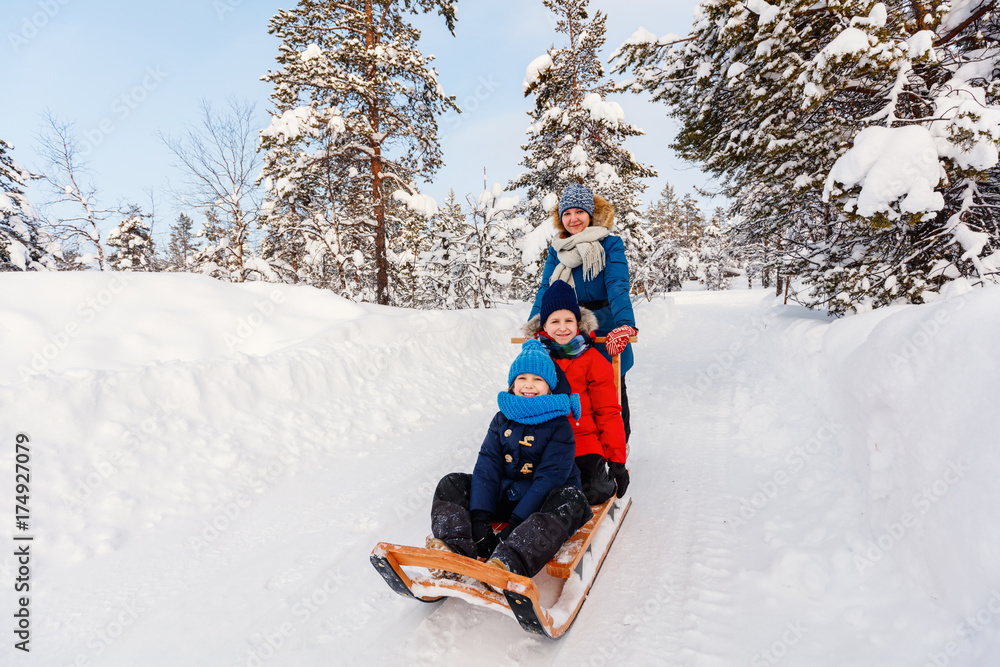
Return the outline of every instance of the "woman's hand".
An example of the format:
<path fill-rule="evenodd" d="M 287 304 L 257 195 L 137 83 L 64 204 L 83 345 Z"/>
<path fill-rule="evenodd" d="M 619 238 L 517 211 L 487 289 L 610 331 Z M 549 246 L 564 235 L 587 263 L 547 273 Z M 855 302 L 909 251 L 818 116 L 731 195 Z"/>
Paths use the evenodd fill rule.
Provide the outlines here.
<path fill-rule="evenodd" d="M 633 327 L 626 325 L 622 325 L 608 333 L 605 338 L 605 348 L 611 356 L 622 354 L 628 342 L 630 337 L 636 335 L 637 331 Z"/>

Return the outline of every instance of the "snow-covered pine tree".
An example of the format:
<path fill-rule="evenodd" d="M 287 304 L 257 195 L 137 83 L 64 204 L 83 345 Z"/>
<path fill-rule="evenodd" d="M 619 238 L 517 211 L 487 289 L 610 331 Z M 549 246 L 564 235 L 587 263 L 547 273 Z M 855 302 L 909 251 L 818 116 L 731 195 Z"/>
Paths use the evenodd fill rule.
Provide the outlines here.
<path fill-rule="evenodd" d="M 688 38 L 661 38 L 641 29 L 616 52 L 616 72 L 635 71 L 629 87 L 666 103 L 682 126 L 674 148 L 721 179 L 724 193 L 735 201 L 739 222 L 780 250 L 783 272 L 797 275 L 803 283 L 796 299 L 840 314 L 896 301 L 919 302 L 952 278 L 965 276 L 980 284 L 997 279 L 1000 238 L 993 210 L 998 192 L 996 160 L 1000 123 L 996 106 L 999 55 L 983 48 L 999 36 L 994 3 L 983 0 L 959 3 L 902 1 L 816 4 L 808 1 L 719 0 L 702 4 Z"/>
<path fill-rule="evenodd" d="M 421 301 L 431 308 L 455 309 L 469 307 L 468 295 L 470 274 L 465 259 L 468 228 L 465 214 L 452 189 L 438 213 L 430 220 L 429 247 L 422 253 L 420 261 L 420 273 L 425 291 Z"/>
<path fill-rule="evenodd" d="M 717 208 L 709 224 L 701 230 L 701 234 L 696 241 L 698 254 L 698 277 L 708 290 L 714 291 L 728 289 L 730 282 L 729 270 L 732 260 L 729 231 L 723 226 L 724 220 L 721 210 Z"/>
<path fill-rule="evenodd" d="M 0 271 L 57 269 L 56 259 L 49 250 L 52 240 L 39 223 L 37 213 L 23 191 L 28 181 L 39 177 L 32 174 L 15 162 L 9 154 L 10 146 L 0 138 Z"/>
<path fill-rule="evenodd" d="M 430 246 L 429 226 L 427 218 L 407 206 L 396 205 L 394 209 L 395 216 L 399 216 L 398 229 L 393 235 L 394 239 L 389 255 L 390 259 L 390 285 L 391 303 L 400 307 L 417 308 L 423 305 L 422 299 L 425 295 L 424 274 L 422 263 L 425 253 Z"/>
<path fill-rule="evenodd" d="M 684 233 L 684 212 L 672 185 L 666 183 L 658 199 L 647 208 L 643 215 L 646 222 L 646 230 L 652 240 L 652 251 L 640 262 L 631 266 L 633 283 L 648 294 L 660 292 L 679 291 L 683 286 L 683 282 L 694 277 L 695 256 L 688 238 Z"/>
<path fill-rule="evenodd" d="M 686 247 L 694 248 L 698 246 L 698 242 L 704 231 L 705 218 L 696 199 L 689 193 L 685 193 L 679 204 L 678 226 L 679 236 Z"/>
<path fill-rule="evenodd" d="M 189 271 L 198 248 L 193 228 L 193 221 L 186 213 L 181 213 L 178 217 L 177 222 L 170 227 L 170 235 L 167 247 L 167 253 L 166 263 L 169 271 Z"/>
<path fill-rule="evenodd" d="M 109 267 L 114 270 L 123 271 L 149 271 L 154 270 L 154 250 L 150 225 L 147 220 L 149 216 L 141 211 L 137 206 L 131 206 L 123 220 L 110 231 L 106 238 L 106 245 L 112 249 L 109 253 L 107 260 Z"/>
<path fill-rule="evenodd" d="M 556 31 L 567 40 L 558 49 L 555 45 L 528 65 L 523 86 L 525 96 L 533 96 L 534 107 L 528 114 L 532 122 L 528 130 L 529 139 L 522 147 L 526 154 L 521 162 L 527 169 L 508 185 L 508 189 L 527 188 L 528 217 L 545 224 L 563 189 L 571 182 L 581 182 L 609 200 L 616 208 L 616 233 L 622 236 L 630 264 L 637 263 L 650 251 L 647 237 L 642 231 L 640 194 L 647 188 L 642 179 L 657 176 L 653 169 L 638 162 L 632 152 L 623 146 L 627 138 L 644 134 L 642 130 L 626 122 L 622 106 L 606 97 L 616 89 L 614 81 L 606 78 L 599 52 L 604 44 L 606 15 L 597 10 L 591 20 L 588 11 L 589 0 L 542 0 L 556 18 Z"/>
<path fill-rule="evenodd" d="M 475 199 L 467 197 L 470 209 L 470 221 L 464 243 L 467 269 L 469 274 L 472 300 L 471 307 L 489 307 L 512 298 L 522 298 L 528 288 L 524 275 L 524 266 L 519 241 L 530 226 L 526 219 L 516 216 L 519 200 L 517 196 L 503 196 L 503 186 L 497 182 L 490 190 L 485 190 Z"/>
<path fill-rule="evenodd" d="M 677 239 L 680 235 L 680 203 L 676 195 L 675 189 L 670 183 L 665 183 L 658 199 L 648 206 L 642 215 L 646 221 L 648 233 L 656 240 L 672 237 Z"/>
<path fill-rule="evenodd" d="M 201 247 L 195 252 L 191 270 L 222 280 L 229 280 L 234 266 L 233 255 L 229 250 L 230 239 L 227 233 L 226 226 L 220 221 L 218 213 L 213 209 L 208 209 L 205 213 L 205 222 L 195 235 Z"/>
<path fill-rule="evenodd" d="M 414 177 L 429 178 L 441 165 L 436 116 L 457 107 L 453 98 L 444 94 L 429 58 L 416 47 L 421 33 L 405 20 L 409 14 L 437 11 L 453 32 L 455 15 L 454 0 L 348 0 L 331 4 L 301 0 L 295 9 L 281 11 L 271 19 L 269 32 L 282 40 L 277 58 L 279 69 L 262 77 L 274 85 L 272 99 L 275 109 L 272 124 L 261 133 L 262 148 L 267 151 L 263 173 L 271 202 L 265 225 L 270 226 L 271 252 L 279 252 L 285 242 L 307 247 L 306 238 L 324 238 L 323 245 L 340 271 L 352 259 L 360 292 L 349 286 L 347 276 L 339 276 L 346 289 L 364 297 L 364 282 L 370 279 L 374 301 L 384 304 L 390 300 L 388 250 L 392 245 L 389 210 L 396 191 L 415 195 Z M 322 228 L 314 232 L 299 223 L 303 220 L 322 221 Z M 295 268 L 297 258 L 285 256 L 282 268 Z M 358 256 L 371 258 L 372 262 L 353 262 Z"/>

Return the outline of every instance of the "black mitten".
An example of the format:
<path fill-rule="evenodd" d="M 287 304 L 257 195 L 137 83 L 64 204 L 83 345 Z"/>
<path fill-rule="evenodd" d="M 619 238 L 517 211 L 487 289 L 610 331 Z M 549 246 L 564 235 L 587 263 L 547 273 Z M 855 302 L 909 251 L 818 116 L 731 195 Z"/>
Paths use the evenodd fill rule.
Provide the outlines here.
<path fill-rule="evenodd" d="M 512 515 L 506 527 L 499 533 L 498 542 L 505 541 L 517 527 L 522 523 L 522 519 L 514 515 Z"/>
<path fill-rule="evenodd" d="M 476 546 L 477 554 L 480 558 L 486 558 L 490 556 L 498 543 L 499 540 L 493 530 L 492 523 L 489 518 L 485 518 L 477 512 L 472 521 L 472 530 L 473 540 Z"/>
<path fill-rule="evenodd" d="M 611 474 L 617 485 L 617 497 L 620 498 L 625 494 L 630 482 L 629 474 L 625 464 L 616 462 L 610 462 L 609 465 Z"/>

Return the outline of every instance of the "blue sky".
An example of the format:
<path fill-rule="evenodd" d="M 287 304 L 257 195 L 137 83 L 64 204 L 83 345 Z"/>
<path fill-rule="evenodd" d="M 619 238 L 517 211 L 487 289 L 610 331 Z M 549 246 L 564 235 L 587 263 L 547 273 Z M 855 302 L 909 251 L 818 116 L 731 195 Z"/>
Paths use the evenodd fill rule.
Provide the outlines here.
<path fill-rule="evenodd" d="M 279 10 L 295 3 L 258 0 L 179 0 L 171 3 L 106 0 L 6 0 L 0 56 L 4 97 L 0 107 L 0 137 L 14 146 L 13 158 L 36 172 L 44 170 L 37 139 L 46 109 L 73 126 L 87 153 L 88 172 L 105 203 L 135 202 L 149 210 L 152 189 L 161 236 L 184 208 L 167 195 L 170 185 L 182 181 L 156 132 L 178 136 L 198 120 L 203 98 L 221 109 L 231 96 L 256 102 L 262 128 L 268 123 L 270 86 L 259 78 L 275 65 L 278 41 L 267 33 L 268 20 Z M 520 91 L 526 65 L 557 40 L 552 17 L 539 0 L 459 1 L 456 37 L 451 37 L 440 18 L 432 15 L 414 19 L 424 32 L 420 48 L 438 57 L 435 64 L 445 91 L 456 96 L 465 113 L 440 119 L 445 165 L 430 184 L 418 185 L 441 203 L 452 187 L 460 197 L 482 190 L 484 165 L 490 182 L 506 182 L 517 175 L 530 103 Z M 652 163 L 659 173 L 645 194 L 649 202 L 668 181 L 682 194 L 706 183 L 705 175 L 678 159 L 668 147 L 676 128 L 663 106 L 634 95 L 615 96 L 625 109 L 626 119 L 648 133 L 625 144 L 645 163 Z M 620 0 L 616 2 L 593 1 L 590 7 L 608 13 L 606 50 L 608 54 L 641 26 L 657 34 L 688 32 L 696 0 Z M 28 192 L 37 206 L 46 200 L 37 185 Z M 717 202 L 702 203 L 707 215 Z"/>

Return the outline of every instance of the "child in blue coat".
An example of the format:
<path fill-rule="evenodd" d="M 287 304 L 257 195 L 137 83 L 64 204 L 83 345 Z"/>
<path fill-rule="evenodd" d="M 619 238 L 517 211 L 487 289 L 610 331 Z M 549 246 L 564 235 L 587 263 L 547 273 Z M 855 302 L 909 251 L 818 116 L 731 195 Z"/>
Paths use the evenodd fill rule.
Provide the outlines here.
<path fill-rule="evenodd" d="M 579 396 L 551 393 L 559 382 L 555 365 L 539 341 L 528 340 L 509 370 L 507 391 L 498 395 L 499 412 L 493 417 L 472 474 L 451 472 L 438 483 L 432 506 L 432 534 L 427 541 L 427 547 L 448 550 L 472 558 L 487 559 L 490 564 L 520 575 L 532 577 L 541 570 L 569 537 L 593 516 L 581 487 L 580 474 L 575 462 L 575 444 L 568 414 L 579 416 Z M 507 521 L 506 529 L 495 535 L 491 523 Z"/>

